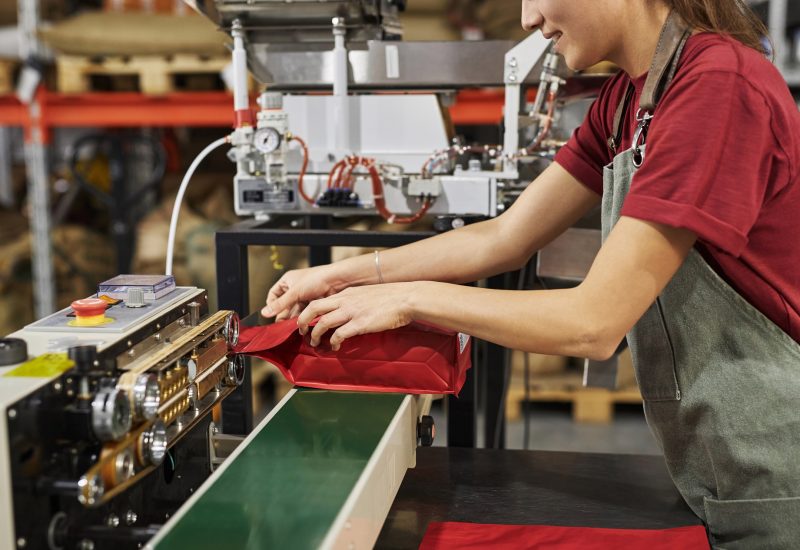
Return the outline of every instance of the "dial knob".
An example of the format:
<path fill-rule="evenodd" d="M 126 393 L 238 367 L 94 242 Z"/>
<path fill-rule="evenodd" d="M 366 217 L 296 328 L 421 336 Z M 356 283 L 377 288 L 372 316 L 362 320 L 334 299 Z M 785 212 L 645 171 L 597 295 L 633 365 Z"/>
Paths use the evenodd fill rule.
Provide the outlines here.
<path fill-rule="evenodd" d="M 27 345 L 24 340 L 16 338 L 4 338 L 0 340 L 0 366 L 6 366 L 24 362 L 28 358 Z"/>
<path fill-rule="evenodd" d="M 102 441 L 117 441 L 126 435 L 132 425 L 132 413 L 129 400 L 121 391 L 115 388 L 104 388 L 98 391 L 92 402 L 92 427 L 97 438 Z"/>
<path fill-rule="evenodd" d="M 272 153 L 278 149 L 282 142 L 282 137 L 277 129 L 270 127 L 265 127 L 256 131 L 253 137 L 253 143 L 256 149 L 261 152 L 267 154 Z"/>

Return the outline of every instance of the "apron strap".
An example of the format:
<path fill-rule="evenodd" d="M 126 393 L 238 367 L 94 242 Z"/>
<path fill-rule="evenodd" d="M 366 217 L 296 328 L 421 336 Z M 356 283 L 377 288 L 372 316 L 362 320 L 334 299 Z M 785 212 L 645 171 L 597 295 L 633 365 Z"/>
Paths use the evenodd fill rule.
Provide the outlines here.
<path fill-rule="evenodd" d="M 661 31 L 653 60 L 651 64 L 640 101 L 640 111 L 652 114 L 661 98 L 675 76 L 679 59 L 686 42 L 692 33 L 676 12 L 671 11 Z M 612 134 L 608 141 L 608 145 L 615 156 L 620 146 L 623 130 L 623 123 L 626 118 L 629 107 L 635 91 L 632 82 L 628 88 L 617 109 L 614 117 Z"/>
<path fill-rule="evenodd" d="M 690 31 L 677 13 L 673 10 L 669 15 L 661 32 L 656 50 L 640 100 L 640 109 L 652 113 L 675 75 L 678 61 L 689 35 Z"/>
<path fill-rule="evenodd" d="M 623 131 L 622 121 L 626 119 L 629 106 L 635 92 L 634 84 L 630 83 L 625 94 L 621 100 L 619 105 L 616 111 L 613 123 L 613 131 L 612 135 L 608 140 L 608 145 L 614 155 L 616 155 L 622 139 L 622 129 Z"/>

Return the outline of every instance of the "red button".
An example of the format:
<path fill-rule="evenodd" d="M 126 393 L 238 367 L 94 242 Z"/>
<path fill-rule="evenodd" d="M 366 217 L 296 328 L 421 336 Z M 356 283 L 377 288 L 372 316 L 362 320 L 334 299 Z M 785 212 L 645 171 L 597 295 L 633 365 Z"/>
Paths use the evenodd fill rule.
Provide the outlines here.
<path fill-rule="evenodd" d="M 72 302 L 71 306 L 77 317 L 90 317 L 103 315 L 107 307 L 107 303 L 101 299 L 95 298 L 88 298 L 77 300 Z"/>

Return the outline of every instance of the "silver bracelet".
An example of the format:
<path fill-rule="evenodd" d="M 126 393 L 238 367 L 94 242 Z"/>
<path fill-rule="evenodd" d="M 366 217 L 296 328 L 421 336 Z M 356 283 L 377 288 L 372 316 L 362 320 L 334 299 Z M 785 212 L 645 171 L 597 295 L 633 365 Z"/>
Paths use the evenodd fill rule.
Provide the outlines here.
<path fill-rule="evenodd" d="M 379 251 L 375 249 L 374 254 L 374 260 L 379 284 L 384 284 L 384 280 L 382 274 L 380 264 L 380 260 Z"/>

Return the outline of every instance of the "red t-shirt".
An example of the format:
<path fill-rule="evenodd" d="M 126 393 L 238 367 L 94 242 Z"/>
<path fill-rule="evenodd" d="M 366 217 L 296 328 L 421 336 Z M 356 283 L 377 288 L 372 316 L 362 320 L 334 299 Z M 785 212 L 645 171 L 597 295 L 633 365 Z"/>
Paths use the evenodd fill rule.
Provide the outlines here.
<path fill-rule="evenodd" d="M 781 74 L 763 55 L 733 39 L 710 33 L 700 33 L 689 38 L 673 81 L 657 107 L 648 133 L 645 161 L 633 179 L 621 215 L 691 230 L 698 236 L 697 249 L 723 278 L 755 307 L 800 343 L 800 142 L 800 113 Z M 602 168 L 613 160 L 606 141 L 612 132 L 614 113 L 631 80 L 622 71 L 606 83 L 586 119 L 558 155 L 555 161 L 597 194 L 602 194 Z M 634 80 L 636 94 L 628 113 L 621 149 L 630 148 L 635 127 L 635 116 L 646 75 Z"/>

